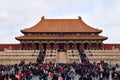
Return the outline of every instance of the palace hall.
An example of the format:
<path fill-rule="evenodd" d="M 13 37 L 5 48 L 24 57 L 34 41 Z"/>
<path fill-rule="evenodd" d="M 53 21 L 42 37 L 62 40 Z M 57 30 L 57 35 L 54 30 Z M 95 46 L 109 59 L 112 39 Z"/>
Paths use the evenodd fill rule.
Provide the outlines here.
<path fill-rule="evenodd" d="M 102 30 L 94 28 L 85 23 L 79 15 L 78 18 L 79 19 L 47 19 L 43 16 L 39 22 L 35 25 L 29 28 L 27 28 L 20 31 L 24 34 L 21 36 L 15 38 L 20 41 L 20 49 L 25 50 L 34 50 L 32 49 L 38 50 L 57 49 L 59 51 L 66 51 L 68 49 L 83 49 L 87 50 L 96 49 L 102 49 L 103 47 L 103 41 L 107 39 L 107 37 L 102 36 L 98 35 L 102 32 Z"/>
<path fill-rule="evenodd" d="M 78 18 L 74 18 L 68 19 L 64 18 L 60 19 L 54 18 L 46 18 L 44 15 L 40 20 L 39 22 L 32 26 L 21 30 L 22 35 L 16 37 L 14 38 L 20 42 L 21 43 L 15 44 L 0 44 L 0 64 L 6 64 L 4 65 L 13 64 L 17 64 L 22 62 L 20 61 L 24 61 L 26 63 L 32 62 L 33 63 L 39 62 L 40 63 L 51 63 L 49 62 L 56 63 L 70 63 L 70 64 L 75 62 L 78 63 L 90 62 L 92 63 L 94 62 L 99 63 L 100 61 L 104 61 L 111 64 L 120 64 L 120 44 L 107 44 L 103 42 L 109 38 L 101 35 L 102 31 L 102 30 L 89 25 L 90 24 L 86 24 L 82 18 L 83 17 L 78 16 Z"/>

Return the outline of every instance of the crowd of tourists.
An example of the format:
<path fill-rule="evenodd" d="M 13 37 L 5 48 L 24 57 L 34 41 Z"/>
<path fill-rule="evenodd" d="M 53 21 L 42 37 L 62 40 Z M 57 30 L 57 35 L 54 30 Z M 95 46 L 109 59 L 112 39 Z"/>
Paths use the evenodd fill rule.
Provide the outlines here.
<path fill-rule="evenodd" d="M 82 63 L 80 64 L 75 63 L 71 64 L 59 64 L 51 63 L 47 64 L 39 63 L 34 63 L 14 65 L 10 65 L 4 66 L 6 65 L 0 65 L 0 80 L 31 80 L 33 76 L 39 76 L 39 80 L 109 80 L 111 74 L 113 79 L 114 80 L 120 80 L 120 72 L 115 70 L 115 69 L 114 67 L 111 71 L 106 63 L 102 62 L 97 64 L 96 63 L 92 64 L 87 64 L 87 65 Z"/>
<path fill-rule="evenodd" d="M 58 64 L 50 62 L 49 64 L 40 62 L 26 64 L 22 63 L 13 65 L 0 65 L 0 80 L 33 80 L 31 79 L 35 76 L 39 76 L 39 80 L 109 80 L 111 74 L 111 78 L 114 80 L 120 80 L 120 72 L 115 70 L 115 67 L 111 69 L 110 68 L 108 64 L 103 61 L 102 61 L 99 63 L 90 63 L 85 53 L 80 51 L 79 53 L 81 58 L 82 63 L 75 63 L 75 62 L 71 64 L 66 64 L 60 63 Z"/>

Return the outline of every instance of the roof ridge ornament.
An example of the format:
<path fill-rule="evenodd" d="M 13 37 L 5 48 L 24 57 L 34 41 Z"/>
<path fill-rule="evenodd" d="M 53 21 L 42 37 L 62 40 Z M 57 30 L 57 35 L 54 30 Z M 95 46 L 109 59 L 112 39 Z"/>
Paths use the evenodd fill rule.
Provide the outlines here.
<path fill-rule="evenodd" d="M 42 20 L 46 17 L 44 16 L 42 16 L 41 19 Z"/>
<path fill-rule="evenodd" d="M 77 16 L 79 17 L 77 18 L 81 20 L 83 18 L 81 16 Z"/>

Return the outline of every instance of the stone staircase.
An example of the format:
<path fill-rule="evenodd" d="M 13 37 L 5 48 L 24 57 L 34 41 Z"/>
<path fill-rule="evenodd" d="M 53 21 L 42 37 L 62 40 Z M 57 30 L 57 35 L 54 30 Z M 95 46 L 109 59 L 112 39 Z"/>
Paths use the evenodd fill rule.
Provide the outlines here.
<path fill-rule="evenodd" d="M 72 63 L 76 62 L 77 63 L 81 63 L 81 61 L 78 50 L 67 50 L 68 62 L 68 63 Z"/>
<path fill-rule="evenodd" d="M 44 59 L 44 63 L 50 63 L 48 62 L 56 63 L 57 61 L 57 50 L 46 50 L 46 54 Z"/>
<path fill-rule="evenodd" d="M 36 61 L 38 54 L 39 51 L 37 50 L 33 51 L 35 50 L 3 50 L 5 51 L 1 51 L 0 54 L 0 64 L 6 65 L 13 64 L 18 64 L 22 61 L 25 61 L 25 63 L 33 62 L 37 62 Z"/>
<path fill-rule="evenodd" d="M 99 63 L 97 62 L 103 61 L 108 63 L 109 64 L 114 64 L 112 65 L 119 64 L 120 64 L 120 50 L 116 49 L 117 50 L 87 50 L 85 51 L 88 58 L 91 63 L 95 62 Z"/>
<path fill-rule="evenodd" d="M 8 65 L 11 64 L 18 64 L 22 61 L 25 61 L 25 63 L 34 62 L 32 63 L 36 62 L 36 60 L 39 54 L 39 50 L 3 50 L 5 51 L 0 51 L 0 64 Z M 46 50 L 46 54 L 44 59 L 44 63 L 50 63 L 48 62 L 57 63 L 71 63 L 75 62 L 79 63 L 80 61 L 79 53 L 75 50 L 71 51 L 72 50 L 67 50 L 67 52 L 59 52 L 56 50 Z"/>
<path fill-rule="evenodd" d="M 72 50 L 67 50 L 67 52 L 57 52 L 57 50 L 47 50 L 44 61 L 44 63 L 50 63 L 48 62 L 57 63 L 71 63 L 76 62 L 77 63 L 81 63 L 80 56 L 79 57 L 79 52 L 76 50 L 74 50 L 70 51 Z"/>

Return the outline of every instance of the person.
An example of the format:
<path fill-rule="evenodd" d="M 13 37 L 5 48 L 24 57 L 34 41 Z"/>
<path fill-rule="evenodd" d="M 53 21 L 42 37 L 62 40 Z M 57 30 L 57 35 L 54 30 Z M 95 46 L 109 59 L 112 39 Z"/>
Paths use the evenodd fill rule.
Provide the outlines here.
<path fill-rule="evenodd" d="M 59 80 L 63 80 L 63 78 L 61 74 L 59 74 L 58 79 Z"/>
<path fill-rule="evenodd" d="M 58 75 L 55 71 L 54 74 L 54 75 L 52 80 L 58 80 Z"/>
<path fill-rule="evenodd" d="M 44 73 L 42 69 L 40 67 L 39 74 L 39 80 L 43 80 L 43 75 Z"/>
<path fill-rule="evenodd" d="M 2 71 L 0 71 L 0 80 L 3 80 Z"/>
<path fill-rule="evenodd" d="M 19 80 L 23 79 L 22 78 L 22 74 L 16 74 L 15 77 Z"/>
<path fill-rule="evenodd" d="M 112 73 L 112 79 L 114 80 L 118 80 L 119 78 L 119 76 L 117 72 L 116 71 Z"/>
<path fill-rule="evenodd" d="M 47 80 L 52 80 L 54 75 L 51 71 L 50 73 L 49 71 L 48 78 Z"/>
<path fill-rule="evenodd" d="M 103 80 L 103 74 L 104 73 L 100 72 L 99 77 L 100 80 Z"/>
<path fill-rule="evenodd" d="M 27 70 L 26 79 L 27 80 L 31 80 L 31 76 L 29 72 Z"/>
<path fill-rule="evenodd" d="M 39 80 L 43 80 L 43 75 L 39 75 Z"/>
<path fill-rule="evenodd" d="M 0 75 L 0 80 L 3 80 L 2 75 Z"/>
<path fill-rule="evenodd" d="M 6 78 L 5 76 L 4 80 L 8 80 L 7 76 Z"/>

